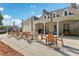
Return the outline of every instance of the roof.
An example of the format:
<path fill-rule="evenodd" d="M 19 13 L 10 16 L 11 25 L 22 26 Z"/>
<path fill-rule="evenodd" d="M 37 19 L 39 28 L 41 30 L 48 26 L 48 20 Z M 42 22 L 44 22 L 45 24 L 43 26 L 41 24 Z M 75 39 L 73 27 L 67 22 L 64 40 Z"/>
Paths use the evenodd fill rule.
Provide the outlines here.
<path fill-rule="evenodd" d="M 52 12 L 64 11 L 64 10 L 70 8 L 68 7 L 64 8 L 62 8 L 51 11 Z"/>
<path fill-rule="evenodd" d="M 35 20 L 38 20 L 39 18 L 35 16 L 33 16 L 24 21 L 22 22 L 27 22 L 33 20 L 31 19 Z"/>

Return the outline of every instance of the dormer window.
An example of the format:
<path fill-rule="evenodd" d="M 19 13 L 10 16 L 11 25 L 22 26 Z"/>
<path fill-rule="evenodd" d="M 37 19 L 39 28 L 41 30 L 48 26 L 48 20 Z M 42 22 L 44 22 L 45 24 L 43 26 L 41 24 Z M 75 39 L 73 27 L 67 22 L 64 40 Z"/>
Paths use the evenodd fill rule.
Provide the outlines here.
<path fill-rule="evenodd" d="M 57 17 L 60 17 L 59 13 L 58 15 L 57 13 Z"/>
<path fill-rule="evenodd" d="M 49 15 L 48 18 L 50 18 Z"/>
<path fill-rule="evenodd" d="M 46 19 L 46 16 L 43 18 Z"/>
<path fill-rule="evenodd" d="M 68 15 L 67 11 L 65 11 L 64 14 L 66 17 Z"/>
<path fill-rule="evenodd" d="M 47 15 L 43 17 L 45 18 L 43 19 L 48 19 L 50 17 Z"/>
<path fill-rule="evenodd" d="M 55 14 L 53 14 L 54 19 L 55 18 Z"/>
<path fill-rule="evenodd" d="M 52 15 L 55 19 L 56 16 L 56 13 L 55 11 Z"/>
<path fill-rule="evenodd" d="M 64 12 L 64 16 L 68 16 L 69 14 L 69 10 L 67 8 Z"/>

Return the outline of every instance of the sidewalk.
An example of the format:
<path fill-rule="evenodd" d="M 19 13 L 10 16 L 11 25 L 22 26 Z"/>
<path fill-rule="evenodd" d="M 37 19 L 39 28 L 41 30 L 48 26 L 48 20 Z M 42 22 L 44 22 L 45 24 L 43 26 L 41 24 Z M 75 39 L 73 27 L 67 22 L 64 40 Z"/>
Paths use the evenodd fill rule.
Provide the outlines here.
<path fill-rule="evenodd" d="M 2 34 L 4 35 L 0 35 L 0 41 L 1 41 L 7 44 L 14 49 L 19 52 L 26 56 L 59 56 L 66 55 L 64 56 L 68 55 L 72 56 L 77 55 L 79 55 L 78 51 L 79 53 L 79 47 L 78 49 L 79 45 L 79 41 L 78 43 L 79 40 L 75 40 L 67 39 L 65 37 L 64 41 L 65 45 L 63 49 L 62 47 L 61 51 L 60 49 L 54 50 L 54 49 L 44 45 L 35 41 L 32 41 L 32 43 L 30 45 L 26 40 L 22 39 L 18 40 L 13 37 L 12 38 L 8 38 L 7 35 L 8 34 Z M 75 42 L 77 43 L 72 43 Z"/>

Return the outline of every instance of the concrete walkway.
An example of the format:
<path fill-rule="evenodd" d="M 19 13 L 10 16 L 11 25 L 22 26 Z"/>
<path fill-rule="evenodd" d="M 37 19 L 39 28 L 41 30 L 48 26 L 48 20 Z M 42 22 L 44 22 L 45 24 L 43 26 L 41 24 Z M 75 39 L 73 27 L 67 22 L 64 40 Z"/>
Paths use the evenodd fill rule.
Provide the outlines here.
<path fill-rule="evenodd" d="M 76 55 L 76 56 L 79 55 L 79 40 L 75 40 L 74 39 L 72 40 L 72 38 L 69 37 L 69 39 L 68 38 L 66 39 L 66 37 L 64 38 L 64 44 L 65 46 L 64 47 L 60 47 L 60 48 L 54 50 L 53 48 L 50 48 L 51 47 L 45 46 L 44 44 L 41 43 L 41 42 L 37 42 L 33 40 L 33 41 L 31 42 L 31 44 L 28 43 L 26 40 L 23 39 L 20 39 L 20 40 L 15 39 L 14 37 L 9 38 L 7 37 L 7 34 L 2 34 L 2 35 L 0 35 L 0 41 L 4 42 L 4 43 L 8 44 L 8 45 L 17 51 L 23 54 L 23 55 L 25 55 L 25 56 L 62 56 L 63 55 L 63 56 L 75 56 Z M 76 39 L 76 38 L 75 39 Z"/>

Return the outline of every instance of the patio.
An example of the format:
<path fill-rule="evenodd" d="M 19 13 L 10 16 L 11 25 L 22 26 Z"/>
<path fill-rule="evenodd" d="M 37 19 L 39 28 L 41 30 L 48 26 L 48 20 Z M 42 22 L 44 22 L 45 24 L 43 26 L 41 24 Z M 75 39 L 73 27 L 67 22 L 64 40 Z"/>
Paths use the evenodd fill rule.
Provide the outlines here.
<path fill-rule="evenodd" d="M 12 48 L 21 53 L 25 56 L 79 56 L 79 44 L 78 40 L 79 42 L 79 37 L 74 37 L 70 36 L 72 37 L 65 36 L 63 39 L 64 43 L 64 47 L 63 47 L 59 46 L 61 47 L 55 49 L 49 46 L 45 46 L 47 45 L 43 44 L 43 41 L 36 41 L 34 40 L 30 42 L 32 43 L 28 43 L 26 40 L 22 39 L 18 40 L 13 37 L 9 38 L 8 39 L 7 34 L 3 34 L 1 35 L 0 36 L 0 41 L 1 41 L 8 45 Z"/>

